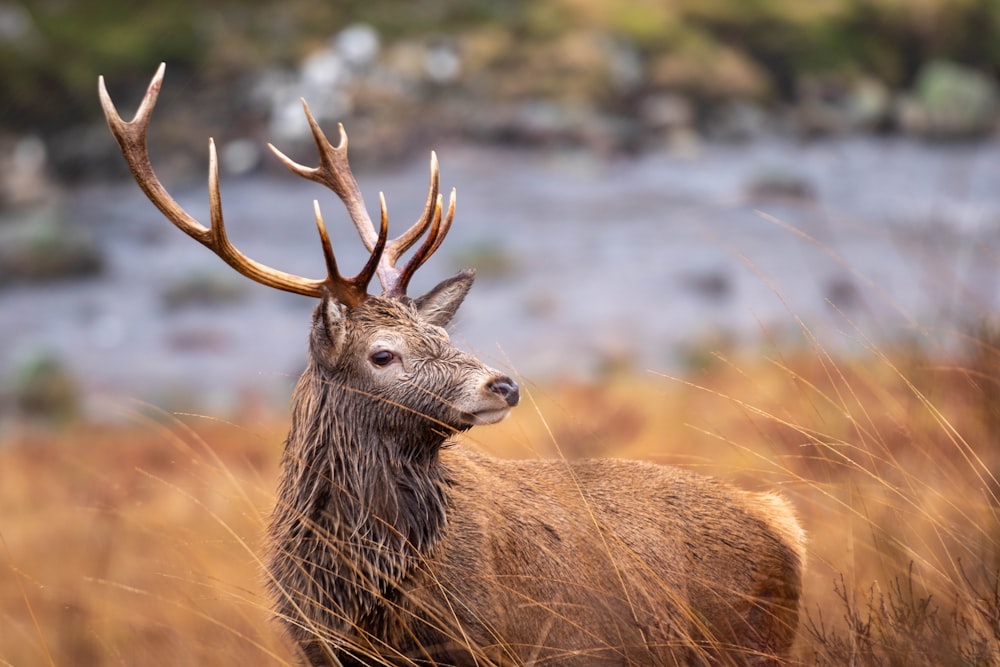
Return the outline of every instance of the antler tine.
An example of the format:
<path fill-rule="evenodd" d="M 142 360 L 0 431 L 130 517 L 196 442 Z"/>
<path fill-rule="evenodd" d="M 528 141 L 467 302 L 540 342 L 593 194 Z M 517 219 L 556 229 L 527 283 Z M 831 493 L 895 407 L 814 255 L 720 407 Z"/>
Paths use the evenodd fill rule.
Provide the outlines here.
<path fill-rule="evenodd" d="M 377 236 L 358 185 L 349 166 L 347 156 L 348 140 L 346 132 L 342 124 L 337 124 L 340 135 L 338 145 L 332 145 L 312 114 L 306 102 L 303 98 L 301 101 L 318 150 L 320 163 L 318 167 L 313 168 L 307 167 L 292 160 L 270 143 L 269 148 L 288 169 L 299 176 L 326 186 L 335 192 L 344 204 L 365 246 L 369 251 L 373 251 L 377 243 Z"/>
<path fill-rule="evenodd" d="M 439 166 L 436 153 L 432 150 L 430 161 L 430 181 L 427 198 L 423 212 L 416 222 L 405 232 L 393 240 L 386 253 L 387 257 L 386 264 L 390 267 L 394 267 L 400 256 L 410 249 L 425 232 L 431 224 L 439 197 Z"/>
<path fill-rule="evenodd" d="M 99 77 L 99 98 L 110 130 L 118 143 L 131 172 L 142 190 L 164 215 L 183 231 L 204 244 L 210 231 L 181 209 L 162 186 L 152 170 L 146 143 L 146 134 L 151 115 L 161 88 L 166 65 L 162 62 L 152 79 L 132 121 L 126 122 L 119 114 L 107 91 L 103 75 Z"/>
<path fill-rule="evenodd" d="M 432 151 L 430 161 L 430 178 L 428 194 L 423 213 L 413 225 L 397 237 L 386 243 L 376 270 L 385 295 L 402 296 L 413 272 L 437 249 L 452 220 L 454 213 L 454 193 L 451 198 L 445 225 L 441 226 L 441 206 L 439 188 L 439 164 L 436 154 Z M 348 157 L 348 137 L 342 124 L 338 124 L 339 140 L 337 146 L 331 143 L 310 110 L 306 101 L 302 100 L 304 111 L 318 150 L 320 164 L 316 167 L 308 167 L 291 159 L 272 144 L 268 145 L 276 156 L 289 170 L 303 178 L 324 185 L 335 192 L 342 201 L 366 248 L 373 252 L 379 241 L 356 180 L 350 168 Z M 397 261 L 427 232 L 430 227 L 431 232 L 417 253 L 402 271 L 396 267 Z M 381 216 L 386 219 L 387 209 L 384 197 L 380 192 Z"/>
<path fill-rule="evenodd" d="M 99 97 L 108 124 L 137 183 L 149 199 L 173 224 L 200 243 L 208 248 L 241 274 L 264 285 L 307 296 L 319 297 L 339 289 L 334 274 L 323 280 L 307 279 L 272 268 L 252 260 L 233 246 L 227 237 L 222 212 L 218 175 L 218 162 L 214 142 L 209 140 L 209 190 L 211 225 L 207 228 L 181 208 L 161 184 L 151 165 L 146 138 L 148 126 L 162 83 L 165 71 L 165 63 L 160 64 L 132 121 L 127 122 L 120 116 L 107 91 L 103 76 L 99 77 Z"/>
<path fill-rule="evenodd" d="M 434 253 L 437 251 L 450 229 L 455 216 L 457 200 L 457 189 L 453 187 L 450 193 L 448 209 L 434 242 L 421 262 L 421 264 Z M 439 195 L 438 199 L 440 207 L 441 199 Z"/>
<path fill-rule="evenodd" d="M 351 279 L 344 278 L 339 272 L 336 260 L 320 210 L 319 202 L 314 199 L 314 212 L 329 276 L 332 278 L 330 288 L 333 295 L 342 303 L 352 308 L 357 306 L 367 298 L 367 288 L 379 264 L 386 243 L 388 232 L 388 219 L 383 201 L 380 231 L 374 248 L 361 272 Z"/>
<path fill-rule="evenodd" d="M 440 246 L 451 227 L 455 215 L 457 192 L 453 187 L 450 195 L 447 212 L 442 220 L 443 199 L 439 193 L 436 198 L 430 233 L 399 274 L 393 294 L 397 296 L 405 295 L 410 280 L 416 271 Z"/>

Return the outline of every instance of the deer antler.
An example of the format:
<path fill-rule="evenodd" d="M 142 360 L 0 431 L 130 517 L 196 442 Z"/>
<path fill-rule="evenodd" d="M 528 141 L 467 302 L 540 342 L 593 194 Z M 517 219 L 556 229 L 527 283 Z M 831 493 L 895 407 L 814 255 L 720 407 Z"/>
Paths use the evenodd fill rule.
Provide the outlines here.
<path fill-rule="evenodd" d="M 451 191 L 447 213 L 443 215 L 443 199 L 439 192 L 439 169 L 436 154 L 432 151 L 430 163 L 430 185 L 424 210 L 417 222 L 399 236 L 387 243 L 378 263 L 377 274 L 382 285 L 384 295 L 395 297 L 404 296 L 410 280 L 417 269 L 437 250 L 451 226 L 455 214 L 456 190 Z M 356 181 L 350 169 L 347 156 L 348 140 L 343 124 L 339 125 L 339 141 L 336 146 L 332 145 L 311 113 L 306 102 L 301 100 L 319 152 L 319 166 L 310 168 L 293 161 L 273 145 L 268 145 L 278 158 L 295 174 L 326 186 L 335 192 L 343 201 L 366 248 L 371 252 L 379 242 Z M 396 264 L 400 257 L 427 231 L 429 226 L 430 230 L 424 241 L 401 270 Z M 380 195 L 382 218 L 388 218 L 384 196 Z"/>
<path fill-rule="evenodd" d="M 161 184 L 151 165 L 146 138 L 148 126 L 163 80 L 165 64 L 161 63 L 132 121 L 126 122 L 121 118 L 106 89 L 103 75 L 99 79 L 99 96 L 107 122 L 137 183 L 153 204 L 177 227 L 212 251 L 241 274 L 263 285 L 306 296 L 321 297 L 328 293 L 349 307 L 355 307 L 368 297 L 367 287 L 380 263 L 387 241 L 388 223 L 383 200 L 381 226 L 377 235 L 365 213 L 370 235 L 364 242 L 371 255 L 360 273 L 352 278 L 345 278 L 339 274 L 336 261 L 318 205 L 314 203 L 316 221 L 328 272 L 327 278 L 320 280 L 303 278 L 264 265 L 246 256 L 232 245 L 227 236 L 223 218 L 218 176 L 218 162 L 214 141 L 209 138 L 209 178 L 210 224 L 207 228 L 182 209 Z M 353 219 L 357 215 L 345 198 Z"/>

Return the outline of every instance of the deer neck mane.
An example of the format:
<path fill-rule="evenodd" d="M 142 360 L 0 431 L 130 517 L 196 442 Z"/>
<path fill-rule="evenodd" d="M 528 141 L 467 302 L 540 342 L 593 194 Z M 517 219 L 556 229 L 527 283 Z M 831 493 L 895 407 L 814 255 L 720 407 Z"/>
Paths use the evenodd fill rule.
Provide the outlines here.
<path fill-rule="evenodd" d="M 330 585 L 318 587 L 345 613 L 360 618 L 369 614 L 409 576 L 415 566 L 437 542 L 444 529 L 447 481 L 437 455 L 447 436 L 427 427 L 406 429 L 407 438 L 397 437 L 403 424 L 395 423 L 372 399 L 342 386 L 310 362 L 295 391 L 291 426 L 284 452 L 277 504 L 271 526 L 273 546 L 277 553 L 298 562 L 286 571 L 288 576 L 315 579 L 300 585 L 314 590 L 316 579 L 330 581 Z M 299 584 L 279 582 L 283 586 L 295 589 Z"/>

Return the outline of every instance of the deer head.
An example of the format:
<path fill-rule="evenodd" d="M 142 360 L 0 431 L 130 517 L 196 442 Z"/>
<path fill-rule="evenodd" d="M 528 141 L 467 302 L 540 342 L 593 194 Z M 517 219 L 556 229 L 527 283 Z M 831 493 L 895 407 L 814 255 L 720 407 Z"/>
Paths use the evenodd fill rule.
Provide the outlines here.
<path fill-rule="evenodd" d="M 396 423 L 396 433 L 406 433 L 408 439 L 432 431 L 439 435 L 502 419 L 518 401 L 518 389 L 514 381 L 452 346 L 445 330 L 473 283 L 473 271 L 465 271 L 440 283 L 425 295 L 412 299 L 405 294 L 414 272 L 438 249 L 454 219 L 456 196 L 453 188 L 445 211 L 440 190 L 437 156 L 431 154 L 429 191 L 423 213 L 411 228 L 389 241 L 386 198 L 380 193 L 380 224 L 377 233 L 347 160 L 348 139 L 341 124 L 338 145 L 331 145 L 303 99 L 304 110 L 319 152 L 319 166 L 312 168 L 294 162 L 271 145 L 272 152 L 295 174 L 329 187 L 341 199 L 370 256 L 360 273 L 347 279 L 340 273 L 317 201 L 313 210 L 328 273 L 325 279 L 307 279 L 260 264 L 236 249 L 227 237 L 223 219 L 215 144 L 209 139 L 209 174 L 210 224 L 207 228 L 183 210 L 160 183 L 151 165 L 146 140 L 147 129 L 162 83 L 165 67 L 161 63 L 132 121 L 126 122 L 119 115 L 100 77 L 99 94 L 107 122 L 138 184 L 155 206 L 177 227 L 207 247 L 245 277 L 274 288 L 321 299 L 315 311 L 310 342 L 310 363 L 302 382 L 317 381 L 316 395 L 324 394 L 322 387 L 337 387 L 392 408 L 372 411 L 369 404 L 353 415 L 352 430 Z M 383 288 L 380 297 L 368 293 L 368 285 L 376 274 Z M 404 265 L 398 266 L 399 259 L 423 237 L 423 241 Z"/>

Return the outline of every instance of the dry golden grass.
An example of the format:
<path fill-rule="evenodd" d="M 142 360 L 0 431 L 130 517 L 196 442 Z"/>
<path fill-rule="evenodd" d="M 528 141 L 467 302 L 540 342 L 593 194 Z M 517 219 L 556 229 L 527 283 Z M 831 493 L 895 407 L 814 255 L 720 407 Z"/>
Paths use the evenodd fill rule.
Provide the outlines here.
<path fill-rule="evenodd" d="M 935 359 L 913 349 L 833 359 L 817 348 L 791 353 L 717 359 L 685 379 L 622 372 L 597 385 L 566 383 L 525 387 L 526 400 L 503 425 L 474 430 L 466 439 L 471 445 L 500 456 L 615 456 L 655 460 L 725 477 L 751 489 L 779 489 L 794 502 L 810 535 L 804 611 L 797 654 L 803 665 L 987 665 L 1000 663 L 1000 603 L 996 575 L 1000 562 L 1000 482 L 1000 354 L 995 337 L 985 331 L 971 339 L 965 354 Z M 62 431 L 13 435 L 0 452 L 0 664 L 22 665 L 185 664 L 287 664 L 295 660 L 266 609 L 259 560 L 285 426 L 281 417 L 264 424 L 240 417 L 232 424 L 136 408 L 129 427 L 103 428 L 81 425 Z"/>
<path fill-rule="evenodd" d="M 291 664 L 290 652 L 269 620 L 262 592 L 259 557 L 282 435 L 262 428 L 249 432 L 227 424 L 199 423 L 197 435 L 177 419 L 145 419 L 137 412 L 134 427 L 114 429 L 80 426 L 62 433 L 24 434 L 0 449 L 0 627 L 0 664 L 24 665 L 181 664 Z"/>

